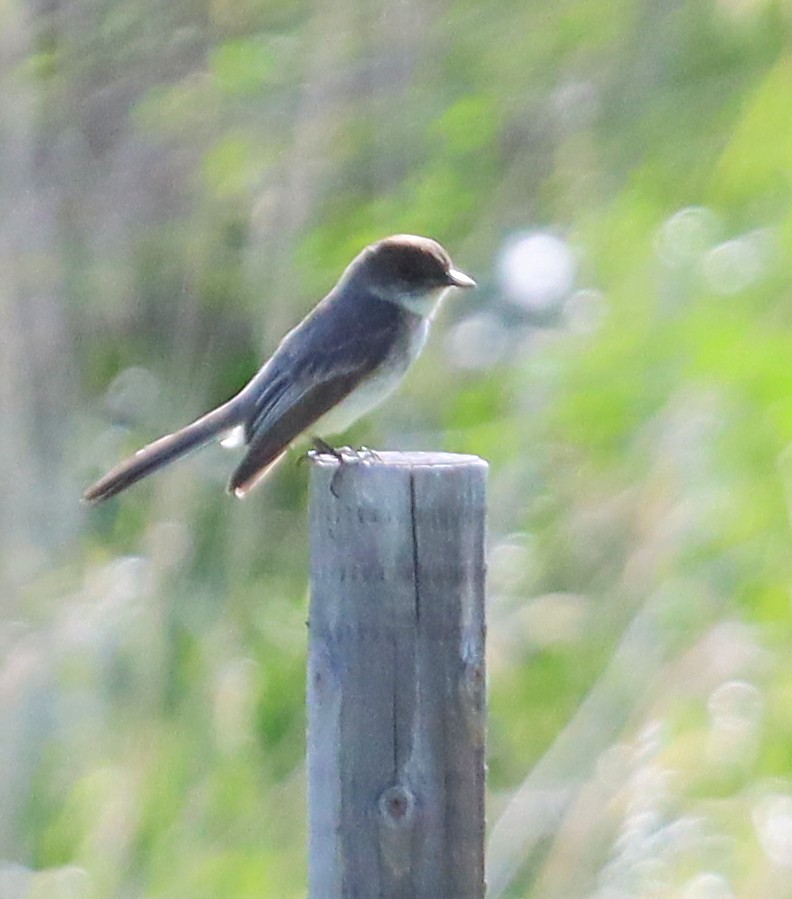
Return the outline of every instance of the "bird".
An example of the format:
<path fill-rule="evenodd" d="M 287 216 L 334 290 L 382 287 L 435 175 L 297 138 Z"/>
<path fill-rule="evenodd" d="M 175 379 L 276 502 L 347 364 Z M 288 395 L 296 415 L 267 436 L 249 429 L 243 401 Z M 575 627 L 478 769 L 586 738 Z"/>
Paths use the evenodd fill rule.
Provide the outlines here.
<path fill-rule="evenodd" d="M 119 464 L 83 492 L 83 501 L 93 504 L 109 499 L 166 465 L 205 444 L 240 431 L 247 450 L 228 482 L 228 491 L 241 499 L 270 472 L 297 439 L 309 435 L 320 452 L 334 451 L 322 438 L 341 433 L 395 390 L 424 347 L 434 315 L 443 296 L 452 288 L 473 289 L 476 281 L 453 266 L 448 252 L 434 239 L 400 233 L 380 240 L 364 248 L 349 264 L 332 290 L 288 333 L 250 381 L 231 399 L 184 427 L 149 444 Z"/>

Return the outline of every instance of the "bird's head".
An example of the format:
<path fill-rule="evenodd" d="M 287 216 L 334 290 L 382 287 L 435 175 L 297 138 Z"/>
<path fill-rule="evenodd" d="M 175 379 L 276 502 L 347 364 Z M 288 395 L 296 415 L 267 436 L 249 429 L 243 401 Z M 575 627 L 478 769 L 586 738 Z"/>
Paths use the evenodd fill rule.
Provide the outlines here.
<path fill-rule="evenodd" d="M 473 279 L 453 267 L 450 257 L 443 247 L 432 239 L 410 235 L 396 235 L 381 240 L 365 248 L 347 269 L 346 277 L 357 280 L 378 297 L 401 305 L 420 315 L 430 315 L 443 294 L 451 287 L 467 288 L 476 286 Z"/>

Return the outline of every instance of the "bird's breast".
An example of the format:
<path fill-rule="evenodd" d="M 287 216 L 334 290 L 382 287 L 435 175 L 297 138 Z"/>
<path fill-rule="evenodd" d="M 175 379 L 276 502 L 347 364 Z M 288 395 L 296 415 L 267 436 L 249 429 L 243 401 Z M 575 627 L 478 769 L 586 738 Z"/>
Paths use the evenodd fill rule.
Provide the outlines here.
<path fill-rule="evenodd" d="M 425 345 L 429 329 L 429 320 L 421 318 L 412 328 L 406 329 L 402 340 L 396 341 L 390 351 L 383 360 L 351 393 L 319 419 L 312 430 L 319 436 L 336 434 L 345 430 L 355 421 L 374 408 L 399 386 L 409 368 L 417 358 Z"/>

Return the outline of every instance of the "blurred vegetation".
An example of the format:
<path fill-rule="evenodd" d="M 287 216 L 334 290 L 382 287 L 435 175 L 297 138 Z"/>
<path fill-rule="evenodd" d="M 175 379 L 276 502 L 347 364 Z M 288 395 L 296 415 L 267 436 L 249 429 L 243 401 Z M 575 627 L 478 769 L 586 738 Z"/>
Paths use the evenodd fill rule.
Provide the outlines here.
<path fill-rule="evenodd" d="M 490 879 L 492 897 L 792 897 L 792 551 L 792 5 L 786 0 L 543 0 L 531 3 L 315 3 L 278 0 L 53 0 L 45 4 L 7 0 L 0 35 L 0 448 L 0 613 L 0 897 L 294 898 L 304 895 L 303 701 L 306 595 L 305 468 L 293 457 L 244 504 L 222 494 L 233 460 L 213 447 L 96 510 L 78 505 L 79 489 L 127 452 L 231 395 L 368 241 L 400 230 L 435 236 L 482 287 L 446 306 L 426 352 L 401 392 L 348 436 L 371 446 L 476 452 L 490 460 Z"/>

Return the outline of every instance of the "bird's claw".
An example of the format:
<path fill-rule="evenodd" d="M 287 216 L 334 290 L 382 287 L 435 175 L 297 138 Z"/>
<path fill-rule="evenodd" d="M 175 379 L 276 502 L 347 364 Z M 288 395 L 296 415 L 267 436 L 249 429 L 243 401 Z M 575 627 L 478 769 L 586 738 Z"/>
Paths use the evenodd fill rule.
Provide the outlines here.
<path fill-rule="evenodd" d="M 382 462 L 382 459 L 378 452 L 368 447 L 362 445 L 358 451 L 356 451 L 357 457 L 364 461 Z"/>
<path fill-rule="evenodd" d="M 305 457 L 313 460 L 324 455 L 329 455 L 336 459 L 339 465 L 331 480 L 330 487 L 331 492 L 337 499 L 339 495 L 336 489 L 338 479 L 341 475 L 344 465 L 359 462 L 365 463 L 382 461 L 378 453 L 370 448 L 363 446 L 358 450 L 349 446 L 333 447 L 321 438 L 313 437 L 313 449 L 309 450 Z"/>

